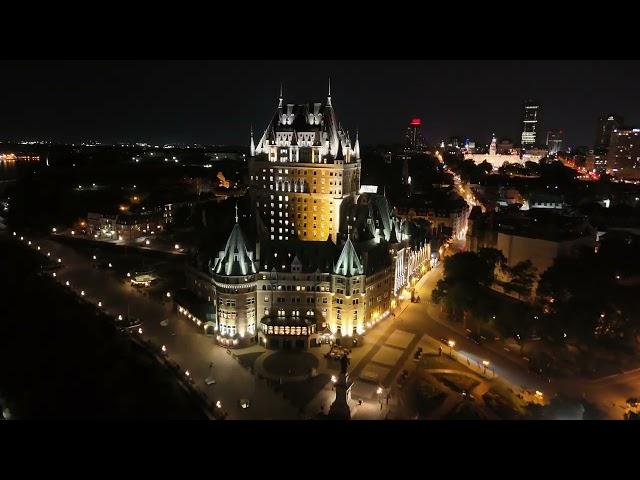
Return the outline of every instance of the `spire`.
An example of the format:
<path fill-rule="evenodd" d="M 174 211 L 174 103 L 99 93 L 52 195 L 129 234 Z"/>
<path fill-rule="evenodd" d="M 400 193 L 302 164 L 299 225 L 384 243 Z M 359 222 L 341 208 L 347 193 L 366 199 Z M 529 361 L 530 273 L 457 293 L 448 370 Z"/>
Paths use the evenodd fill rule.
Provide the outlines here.
<path fill-rule="evenodd" d="M 238 206 L 236 201 L 235 210 L 235 222 L 237 225 L 238 221 Z"/>
<path fill-rule="evenodd" d="M 329 77 L 328 82 L 328 89 L 327 104 L 330 108 L 332 106 L 331 101 L 331 82 Z"/>
<path fill-rule="evenodd" d="M 337 152 L 335 158 L 337 160 L 342 160 L 346 159 L 344 157 L 342 142 L 340 138 L 338 142 L 338 147 Z"/>
<path fill-rule="evenodd" d="M 236 223 L 226 243 L 224 250 L 220 252 L 214 263 L 213 269 L 213 273 L 224 276 L 236 276 L 251 275 L 256 273 L 255 266 L 253 260 L 253 252 L 248 251 L 240 225 Z"/>
<path fill-rule="evenodd" d="M 255 147 L 253 135 L 253 127 L 251 124 L 250 131 L 250 156 L 253 157 L 255 156 Z"/>
<path fill-rule="evenodd" d="M 334 270 L 335 274 L 346 276 L 361 275 L 363 274 L 363 268 L 349 234 L 346 241 Z"/>
<path fill-rule="evenodd" d="M 360 147 L 359 140 L 358 129 L 356 129 L 356 135 L 354 149 L 354 155 L 356 159 L 360 159 Z"/>
<path fill-rule="evenodd" d="M 398 243 L 395 226 L 392 222 L 392 225 L 389 239 L 389 243 L 394 244 Z"/>
<path fill-rule="evenodd" d="M 283 100 L 283 86 L 281 81 L 280 85 L 279 102 L 278 108 L 282 108 Z"/>

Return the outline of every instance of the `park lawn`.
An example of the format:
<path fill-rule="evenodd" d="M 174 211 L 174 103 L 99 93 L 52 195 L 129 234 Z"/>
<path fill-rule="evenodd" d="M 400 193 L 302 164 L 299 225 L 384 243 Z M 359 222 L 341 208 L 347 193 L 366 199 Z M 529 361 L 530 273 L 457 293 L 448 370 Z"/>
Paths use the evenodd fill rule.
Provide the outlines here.
<path fill-rule="evenodd" d="M 427 370 L 446 369 L 469 373 L 474 373 L 473 371 L 459 362 L 452 359 L 444 353 L 440 356 L 429 354 L 423 356 L 419 367 Z"/>
<path fill-rule="evenodd" d="M 426 415 L 440 406 L 446 398 L 446 394 L 435 379 L 428 379 L 424 378 L 419 380 L 416 386 L 416 391 L 418 411 L 422 416 Z"/>
<path fill-rule="evenodd" d="M 466 376 L 456 374 L 442 373 L 436 373 L 432 375 L 439 381 L 448 387 L 455 391 L 460 393 L 464 392 L 468 392 L 477 386 L 480 382 L 474 378 L 470 378 Z"/>
<path fill-rule="evenodd" d="M 487 419 L 486 415 L 478 407 L 475 402 L 467 400 L 461 402 L 452 409 L 443 419 L 446 420 L 483 420 Z"/>
<path fill-rule="evenodd" d="M 498 402 L 503 403 L 513 410 L 517 416 L 522 416 L 526 414 L 528 402 L 518 397 L 516 391 L 513 390 L 510 384 L 499 378 L 495 378 L 490 381 L 490 390 L 486 393 L 499 397 Z M 500 415 L 500 412 L 495 412 Z M 486 404 L 490 406 L 489 402 Z"/>

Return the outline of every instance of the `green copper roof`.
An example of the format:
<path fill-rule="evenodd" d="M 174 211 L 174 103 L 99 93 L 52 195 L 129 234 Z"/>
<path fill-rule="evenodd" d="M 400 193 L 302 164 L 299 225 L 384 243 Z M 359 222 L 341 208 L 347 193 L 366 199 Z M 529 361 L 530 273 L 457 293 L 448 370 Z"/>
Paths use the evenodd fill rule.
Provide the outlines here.
<path fill-rule="evenodd" d="M 334 269 L 335 274 L 346 276 L 361 275 L 363 274 L 363 268 L 349 235 Z"/>
<path fill-rule="evenodd" d="M 252 258 L 252 253 L 247 250 L 244 238 L 239 224 L 236 223 L 227 241 L 224 251 L 221 252 L 215 262 L 213 270 L 217 275 L 238 276 L 255 274 L 256 270 Z"/>

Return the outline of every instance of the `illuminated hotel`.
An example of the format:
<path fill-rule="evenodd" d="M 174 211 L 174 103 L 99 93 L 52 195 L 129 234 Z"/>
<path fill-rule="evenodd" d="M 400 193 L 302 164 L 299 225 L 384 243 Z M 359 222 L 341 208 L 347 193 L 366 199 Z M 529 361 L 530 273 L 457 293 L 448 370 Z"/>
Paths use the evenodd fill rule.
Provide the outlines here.
<path fill-rule="evenodd" d="M 394 216 L 385 196 L 374 193 L 360 193 L 361 156 L 357 134 L 353 142 L 337 119 L 329 92 L 325 103 L 295 104 L 285 103 L 281 91 L 274 115 L 257 143 L 251 134 L 249 170 L 251 200 L 256 222 L 256 243 L 250 246 L 242 230 L 236 213 L 236 222 L 223 249 L 200 271 L 188 272 L 193 291 L 213 304 L 213 319 L 202 323 L 206 333 L 214 336 L 221 345 L 240 346 L 257 342 L 268 348 L 279 349 L 307 348 L 310 344 L 333 341 L 351 343 L 377 322 L 387 317 L 400 301 L 409 294 L 407 287 L 430 267 L 431 253 L 427 222 L 401 220 Z"/>
<path fill-rule="evenodd" d="M 360 151 L 357 133 L 354 144 L 338 122 L 331 101 L 330 90 L 325 104 L 317 103 L 299 105 L 284 104 L 281 91 L 277 110 L 256 146 L 251 137 L 251 160 L 249 166 L 250 183 L 253 196 L 252 200 L 272 240 L 287 240 L 295 238 L 316 241 L 335 240 L 339 225 L 340 209 L 343 201 L 358 194 L 360 183 Z"/>

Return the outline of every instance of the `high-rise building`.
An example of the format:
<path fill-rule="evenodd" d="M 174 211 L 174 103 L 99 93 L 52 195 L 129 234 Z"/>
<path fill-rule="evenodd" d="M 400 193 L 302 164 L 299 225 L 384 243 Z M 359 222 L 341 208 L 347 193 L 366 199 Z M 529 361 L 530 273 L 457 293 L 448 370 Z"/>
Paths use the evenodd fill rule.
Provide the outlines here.
<path fill-rule="evenodd" d="M 354 143 L 336 118 L 329 91 L 326 103 L 294 104 L 284 104 L 281 96 L 275 113 L 255 148 L 251 139 L 251 160 L 249 164 L 250 183 L 257 213 L 271 240 L 287 240 L 296 238 L 304 240 L 326 241 L 330 237 L 335 243 L 340 221 L 341 205 L 345 199 L 356 196 L 359 192 L 361 168 L 358 133 Z"/>
<path fill-rule="evenodd" d="M 454 136 L 450 136 L 446 146 L 449 146 L 457 149 L 462 147 L 462 141 L 460 137 Z"/>
<path fill-rule="evenodd" d="M 607 156 L 607 171 L 617 177 L 624 179 L 640 179 L 640 129 L 628 127 L 618 127 L 613 130 L 610 139 L 610 143 Z"/>
<path fill-rule="evenodd" d="M 608 114 L 610 115 L 605 115 L 598 118 L 598 125 L 596 135 L 595 143 L 594 145 L 596 149 L 600 148 L 609 148 L 611 137 L 613 130 L 622 125 L 624 121 L 622 116 L 614 114 Z"/>
<path fill-rule="evenodd" d="M 547 138 L 546 143 L 548 150 L 548 155 L 556 155 L 562 149 L 563 137 L 563 130 L 549 130 L 547 133 Z"/>
<path fill-rule="evenodd" d="M 411 120 L 407 129 L 406 138 L 406 142 L 405 151 L 409 153 L 418 153 L 424 151 L 425 144 L 424 139 L 422 135 L 422 123 L 421 119 L 416 117 Z"/>
<path fill-rule="evenodd" d="M 533 148 L 536 144 L 537 140 L 537 133 L 539 117 L 539 104 L 530 100 L 525 103 L 523 113 L 523 127 L 521 139 L 521 145 L 523 149 Z"/>

